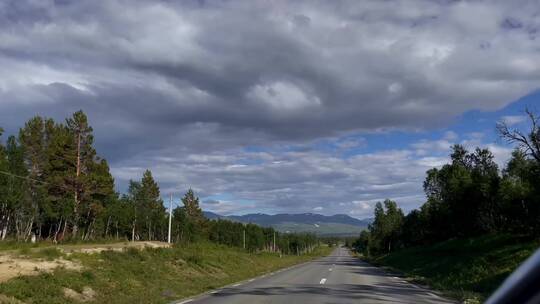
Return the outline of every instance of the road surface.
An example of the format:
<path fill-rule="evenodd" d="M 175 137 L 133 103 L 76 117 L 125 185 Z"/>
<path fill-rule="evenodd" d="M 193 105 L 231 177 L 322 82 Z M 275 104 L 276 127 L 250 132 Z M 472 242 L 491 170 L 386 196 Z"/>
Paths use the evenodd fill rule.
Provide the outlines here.
<path fill-rule="evenodd" d="M 345 303 L 456 303 L 440 297 L 431 291 L 406 282 L 364 262 L 351 256 L 348 250 L 340 247 L 333 251 L 330 256 L 306 263 L 238 284 L 232 285 L 195 298 L 179 301 L 175 303 L 204 304 L 233 304 L 256 304 L 260 303 L 277 304 L 284 303 L 288 304 Z"/>

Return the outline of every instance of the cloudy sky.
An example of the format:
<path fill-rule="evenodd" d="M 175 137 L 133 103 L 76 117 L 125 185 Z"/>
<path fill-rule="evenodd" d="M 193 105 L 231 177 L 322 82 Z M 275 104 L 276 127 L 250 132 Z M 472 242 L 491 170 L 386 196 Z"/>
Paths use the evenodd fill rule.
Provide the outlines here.
<path fill-rule="evenodd" d="M 493 126 L 499 119 L 518 126 L 523 125 L 523 107 L 540 105 L 540 6 L 536 0 L 500 1 L 400 0 L 344 1 L 104 1 L 0 0 L 0 126 L 12 135 L 32 116 L 38 114 L 61 120 L 80 108 L 88 114 L 95 131 L 98 153 L 109 160 L 119 193 L 125 191 L 128 179 L 139 179 L 145 168 L 151 169 L 161 186 L 164 197 L 173 192 L 177 197 L 190 186 L 203 198 L 205 209 L 225 214 L 296 212 L 343 213 L 360 218 L 371 216 L 374 202 L 392 197 L 407 211 L 423 203 L 422 183 L 426 169 L 446 163 L 451 143 L 490 147 L 502 165 L 512 149 L 497 139 Z"/>

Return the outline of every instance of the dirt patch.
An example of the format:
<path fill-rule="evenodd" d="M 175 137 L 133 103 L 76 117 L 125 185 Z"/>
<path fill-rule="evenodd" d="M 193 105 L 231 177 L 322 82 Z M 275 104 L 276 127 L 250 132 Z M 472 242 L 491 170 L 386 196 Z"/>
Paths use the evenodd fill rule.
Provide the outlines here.
<path fill-rule="evenodd" d="M 79 245 L 71 246 L 59 247 L 60 250 L 68 254 L 76 252 L 81 253 L 89 253 L 87 254 L 99 253 L 103 251 L 122 251 L 127 248 L 134 248 L 138 249 L 151 248 L 167 248 L 171 247 L 171 244 L 165 242 L 149 241 L 142 241 L 138 242 L 134 242 L 116 243 L 105 245 L 99 245 L 101 244 L 93 245 Z"/>
<path fill-rule="evenodd" d="M 52 272 L 55 268 L 62 267 L 68 269 L 79 270 L 83 267 L 79 264 L 62 258 L 49 261 L 38 259 L 31 259 L 16 257 L 9 255 L 2 255 L 0 258 L 0 282 L 3 282 L 15 277 L 26 275 L 36 275 L 42 272 Z"/>
<path fill-rule="evenodd" d="M 25 304 L 25 303 L 21 301 L 16 299 L 17 298 L 10 297 L 3 295 L 0 294 L 0 304 Z"/>
<path fill-rule="evenodd" d="M 84 287 L 82 292 L 80 293 L 72 289 L 67 288 L 63 288 L 63 292 L 65 297 L 75 301 L 78 302 L 86 302 L 93 301 L 95 297 L 96 293 L 95 292 L 92 288 L 88 287 Z"/>
<path fill-rule="evenodd" d="M 61 267 L 72 270 L 81 270 L 82 266 L 79 263 L 61 258 L 49 260 L 37 259 L 21 255 L 15 251 L 0 253 L 0 283 L 19 276 L 30 275 L 36 275 L 42 272 L 51 272 L 56 268 Z M 165 242 L 142 241 L 140 242 L 129 242 L 106 244 L 63 245 L 31 249 L 29 253 L 32 253 L 55 248 L 68 255 L 75 252 L 80 253 L 94 254 L 109 250 L 118 251 L 122 251 L 128 248 L 144 249 L 145 248 L 168 248 L 172 245 Z"/>

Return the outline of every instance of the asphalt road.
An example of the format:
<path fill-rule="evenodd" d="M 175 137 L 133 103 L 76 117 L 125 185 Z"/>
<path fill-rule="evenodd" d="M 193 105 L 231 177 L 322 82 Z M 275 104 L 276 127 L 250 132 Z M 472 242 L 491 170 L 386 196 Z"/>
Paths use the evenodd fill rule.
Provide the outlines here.
<path fill-rule="evenodd" d="M 349 251 L 344 248 L 337 248 L 330 256 L 280 271 L 252 280 L 237 284 L 194 298 L 177 302 L 195 304 L 233 303 L 238 304 L 277 303 L 295 304 L 306 303 L 312 304 L 318 303 L 455 303 L 455 302 L 442 298 L 431 291 L 406 282 L 379 269 L 350 256 Z"/>

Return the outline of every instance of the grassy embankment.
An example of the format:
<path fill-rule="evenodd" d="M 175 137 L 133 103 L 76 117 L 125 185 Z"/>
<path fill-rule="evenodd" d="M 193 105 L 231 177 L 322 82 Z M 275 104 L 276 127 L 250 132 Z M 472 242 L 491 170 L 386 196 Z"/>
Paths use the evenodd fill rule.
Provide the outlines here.
<path fill-rule="evenodd" d="M 513 271 L 540 246 L 540 241 L 528 238 L 505 235 L 485 236 L 476 238 L 451 240 L 428 246 L 421 246 L 402 250 L 389 254 L 370 259 L 371 262 L 377 265 L 381 265 L 400 272 L 420 283 L 426 284 L 451 296 L 462 300 L 469 299 L 480 301 L 488 297 L 504 280 Z"/>
<path fill-rule="evenodd" d="M 9 298 L 16 304 L 20 300 L 26 303 L 76 303 L 81 300 L 66 294 L 66 288 L 83 298 L 88 294 L 85 290 L 91 290 L 91 294 L 83 300 L 96 303 L 166 303 L 212 289 L 315 258 L 330 253 L 329 247 L 320 247 L 310 254 L 302 256 L 284 256 L 280 258 L 277 254 L 267 253 L 250 254 L 240 249 L 206 243 L 195 244 L 170 248 L 157 248 L 140 250 L 129 248 L 123 252 L 107 251 L 92 254 L 84 253 L 74 253 L 67 255 L 56 249 L 47 248 L 34 250 L 23 249 L 19 254 L 25 254 L 29 259 L 36 258 L 54 259 L 61 258 L 82 264 L 81 271 L 58 268 L 50 273 L 43 273 L 33 276 L 23 276 L 0 283 L 0 302 Z"/>

